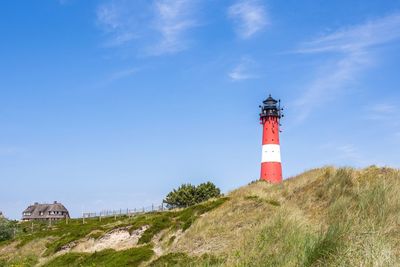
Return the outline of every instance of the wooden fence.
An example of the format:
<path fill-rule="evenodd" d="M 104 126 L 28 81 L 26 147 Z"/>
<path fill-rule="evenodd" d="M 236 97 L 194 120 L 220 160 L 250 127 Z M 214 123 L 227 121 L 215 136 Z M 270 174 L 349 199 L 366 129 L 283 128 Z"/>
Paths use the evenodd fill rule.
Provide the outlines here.
<path fill-rule="evenodd" d="M 157 212 L 167 210 L 167 209 L 164 203 L 159 204 L 161 205 L 156 205 L 152 204 L 151 206 L 144 207 L 131 209 L 127 208 L 126 209 L 110 210 L 105 210 L 98 212 L 83 212 L 82 215 L 82 219 L 83 221 L 88 218 L 99 218 L 101 221 L 101 218 L 114 217 L 116 220 L 116 217 L 121 216 L 126 216 L 130 217 L 141 214 L 153 212 Z"/>

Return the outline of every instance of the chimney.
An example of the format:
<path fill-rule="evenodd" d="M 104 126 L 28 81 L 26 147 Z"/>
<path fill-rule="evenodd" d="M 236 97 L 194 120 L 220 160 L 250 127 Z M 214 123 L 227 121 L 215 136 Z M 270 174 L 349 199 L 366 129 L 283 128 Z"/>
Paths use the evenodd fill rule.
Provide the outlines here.
<path fill-rule="evenodd" d="M 34 205 L 38 205 L 39 203 L 38 202 L 34 202 Z"/>
<path fill-rule="evenodd" d="M 57 201 L 54 201 L 54 204 L 57 204 Z"/>

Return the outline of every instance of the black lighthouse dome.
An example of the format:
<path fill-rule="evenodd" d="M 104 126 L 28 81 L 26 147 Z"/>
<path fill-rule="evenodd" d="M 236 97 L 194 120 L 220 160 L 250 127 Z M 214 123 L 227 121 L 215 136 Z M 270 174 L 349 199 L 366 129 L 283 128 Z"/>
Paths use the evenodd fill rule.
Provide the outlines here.
<path fill-rule="evenodd" d="M 264 105 L 271 106 L 275 105 L 275 107 L 278 101 L 273 98 L 272 97 L 270 93 L 269 96 L 265 101 L 264 99 L 263 103 Z"/>

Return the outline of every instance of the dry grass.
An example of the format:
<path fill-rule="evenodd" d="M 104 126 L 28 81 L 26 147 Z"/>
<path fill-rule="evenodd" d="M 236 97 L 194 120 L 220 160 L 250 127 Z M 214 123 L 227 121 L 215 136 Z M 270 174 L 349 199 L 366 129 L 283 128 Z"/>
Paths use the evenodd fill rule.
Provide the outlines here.
<path fill-rule="evenodd" d="M 386 168 L 378 168 L 373 166 L 362 170 L 347 168 L 338 169 L 330 167 L 311 170 L 287 180 L 281 185 L 272 185 L 262 182 L 256 182 L 229 193 L 230 200 L 217 209 L 207 214 L 196 222 L 170 249 L 174 252 L 185 252 L 192 255 L 211 254 L 225 257 L 227 266 L 400 266 L 400 174 L 398 170 Z"/>

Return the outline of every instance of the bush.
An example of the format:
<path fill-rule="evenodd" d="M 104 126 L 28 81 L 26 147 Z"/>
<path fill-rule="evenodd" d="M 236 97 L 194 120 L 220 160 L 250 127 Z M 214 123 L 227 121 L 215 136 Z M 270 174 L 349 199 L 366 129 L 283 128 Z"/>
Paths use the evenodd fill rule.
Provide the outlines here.
<path fill-rule="evenodd" d="M 189 184 L 185 184 L 181 185 L 178 189 L 175 189 L 169 193 L 166 197 L 164 201 L 169 208 L 179 208 L 191 206 L 202 202 L 212 198 L 221 196 L 220 189 L 216 187 L 212 182 L 206 182 L 208 183 L 203 183 L 197 186 Z"/>
<path fill-rule="evenodd" d="M 0 242 L 3 241 L 11 239 L 13 236 L 14 230 L 14 226 L 12 222 L 6 219 L 0 218 Z"/>

